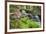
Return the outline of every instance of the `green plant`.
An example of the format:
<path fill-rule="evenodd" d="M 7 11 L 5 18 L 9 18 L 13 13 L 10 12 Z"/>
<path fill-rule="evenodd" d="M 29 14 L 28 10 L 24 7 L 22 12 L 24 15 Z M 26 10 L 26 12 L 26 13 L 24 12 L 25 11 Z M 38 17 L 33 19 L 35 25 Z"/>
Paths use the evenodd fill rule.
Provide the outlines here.
<path fill-rule="evenodd" d="M 12 20 L 11 24 L 11 28 L 39 28 L 41 26 L 37 23 L 39 22 L 33 21 L 34 20 L 27 18 L 29 17 L 25 17 L 18 20 L 19 21 L 13 20 Z"/>

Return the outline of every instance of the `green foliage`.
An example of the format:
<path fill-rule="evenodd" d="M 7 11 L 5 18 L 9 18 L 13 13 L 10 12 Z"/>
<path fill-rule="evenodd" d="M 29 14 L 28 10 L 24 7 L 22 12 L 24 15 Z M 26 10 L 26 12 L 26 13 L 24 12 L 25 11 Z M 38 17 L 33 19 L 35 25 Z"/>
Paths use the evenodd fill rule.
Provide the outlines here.
<path fill-rule="evenodd" d="M 39 28 L 41 26 L 37 23 L 39 22 L 33 21 L 34 20 L 27 18 L 29 17 L 26 17 L 22 18 L 20 20 L 16 21 L 17 20 L 12 20 L 11 24 L 11 28 Z"/>
<path fill-rule="evenodd" d="M 23 5 L 10 5 L 10 11 L 11 13 L 15 12 L 15 11 L 17 7 L 22 8 L 19 10 L 25 9 L 23 10 L 30 11 L 31 11 L 33 15 L 37 15 L 41 13 L 40 10 L 41 12 L 41 6 L 35 6 Z"/>
<path fill-rule="evenodd" d="M 24 17 L 17 20 L 14 18 L 13 19 L 11 15 L 10 18 L 10 29 L 21 28 L 39 28 L 40 26 L 37 21 L 32 20 L 34 19 L 29 19 L 29 17 Z M 21 6 L 18 8 L 22 8 L 19 10 L 25 10 L 29 12 L 30 11 L 31 11 L 33 15 L 37 15 L 40 14 L 41 8 L 40 6 L 35 6 L 23 5 L 11 5 L 9 6 L 10 10 L 10 13 L 14 13 L 16 9 L 16 7 Z"/>

